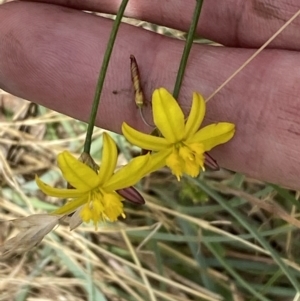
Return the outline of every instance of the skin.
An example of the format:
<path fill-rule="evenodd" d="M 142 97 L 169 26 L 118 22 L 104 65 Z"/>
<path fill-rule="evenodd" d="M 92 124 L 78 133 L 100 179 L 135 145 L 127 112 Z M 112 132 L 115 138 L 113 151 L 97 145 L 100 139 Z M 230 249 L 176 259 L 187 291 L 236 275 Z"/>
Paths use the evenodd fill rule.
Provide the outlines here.
<path fill-rule="evenodd" d="M 0 7 L 0 88 L 18 96 L 28 99 L 78 119 L 87 120 L 103 55 L 112 25 L 112 21 L 79 11 L 83 9 L 116 14 L 120 1 L 102 0 L 55 0 L 46 2 L 60 5 L 24 1 L 7 3 Z M 221 166 L 243 173 L 255 178 L 283 185 L 296 189 L 300 189 L 300 120 L 299 116 L 300 104 L 300 64 L 300 19 L 298 18 L 228 84 L 208 102 L 205 124 L 220 121 L 235 122 L 237 129 L 235 137 L 228 143 L 213 150 L 211 154 Z M 218 47 L 193 45 L 179 99 L 183 108 L 187 111 L 191 103 L 192 92 L 197 91 L 207 97 L 254 53 L 254 48 L 258 48 L 278 30 L 300 7 L 300 2 L 296 0 L 275 0 L 271 2 L 266 0 L 241 1 L 235 0 L 222 1 L 205 0 L 197 33 L 226 46 Z M 150 99 L 154 89 L 163 86 L 172 92 L 184 44 L 180 41 L 161 36 L 142 29 L 123 24 L 120 28 L 106 78 L 96 125 L 119 132 L 123 121 L 147 133 L 152 129 L 143 123 L 135 106 L 129 69 L 129 54 L 134 54 L 138 61 L 146 98 Z M 130 0 L 126 12 L 127 16 L 186 31 L 189 26 L 195 3 L 191 1 Z M 146 119 L 150 121 L 150 107 L 145 111 Z"/>

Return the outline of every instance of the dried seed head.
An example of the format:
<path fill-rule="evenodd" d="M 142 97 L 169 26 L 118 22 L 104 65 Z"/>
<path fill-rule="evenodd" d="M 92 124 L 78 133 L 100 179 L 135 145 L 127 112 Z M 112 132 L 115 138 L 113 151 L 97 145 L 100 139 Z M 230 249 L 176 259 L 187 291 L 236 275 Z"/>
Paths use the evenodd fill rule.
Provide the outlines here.
<path fill-rule="evenodd" d="M 37 214 L 17 219 L 11 221 L 17 228 L 21 229 L 20 233 L 14 237 L 6 241 L 0 248 L 1 259 L 5 259 L 16 253 L 25 252 L 31 249 L 39 244 L 43 239 L 59 222 L 61 216 L 50 215 L 46 214 Z"/>
<path fill-rule="evenodd" d="M 74 212 L 70 218 L 69 222 L 69 226 L 71 231 L 75 229 L 80 225 L 81 225 L 83 221 L 82 220 L 80 216 L 80 212 L 81 212 L 83 206 L 80 207 Z"/>

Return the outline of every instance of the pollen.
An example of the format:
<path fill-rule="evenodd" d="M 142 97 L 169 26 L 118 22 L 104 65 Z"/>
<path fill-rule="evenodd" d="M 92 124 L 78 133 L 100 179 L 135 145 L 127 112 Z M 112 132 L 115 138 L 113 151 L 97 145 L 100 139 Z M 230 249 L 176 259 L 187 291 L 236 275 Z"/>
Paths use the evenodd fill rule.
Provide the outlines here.
<path fill-rule="evenodd" d="M 102 191 L 95 191 L 90 194 L 89 201 L 85 204 L 80 213 L 81 217 L 84 222 L 88 222 L 92 221 L 97 229 L 98 222 L 104 222 L 106 221 L 113 222 L 117 220 L 119 216 L 125 217 L 123 210 L 123 205 L 121 201 L 121 197 L 114 193 L 106 193 Z"/>
<path fill-rule="evenodd" d="M 172 173 L 176 176 L 178 181 L 180 181 L 180 179 L 182 176 L 184 164 L 184 162 L 180 156 L 178 150 L 175 148 L 174 148 L 172 153 L 166 158 L 166 165 L 171 169 Z"/>
<path fill-rule="evenodd" d="M 176 176 L 179 182 L 184 172 L 192 177 L 197 177 L 202 169 L 204 171 L 204 159 L 205 161 L 203 144 L 199 143 L 188 144 L 184 143 L 177 143 L 174 147 L 172 153 L 167 157 L 166 161 L 166 165 L 171 169 L 172 173 Z"/>

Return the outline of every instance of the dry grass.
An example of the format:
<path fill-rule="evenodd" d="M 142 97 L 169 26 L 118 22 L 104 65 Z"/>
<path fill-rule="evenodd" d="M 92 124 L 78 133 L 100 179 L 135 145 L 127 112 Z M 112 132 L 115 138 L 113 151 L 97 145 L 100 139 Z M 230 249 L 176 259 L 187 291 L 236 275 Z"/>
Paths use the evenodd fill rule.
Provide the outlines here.
<path fill-rule="evenodd" d="M 204 173 L 198 180 L 184 178 L 179 184 L 166 169 L 145 178 L 139 186 L 146 199 L 146 206 L 126 205 L 126 219 L 114 224 L 104 224 L 96 233 L 92 225 L 83 225 L 71 232 L 67 224 L 62 223 L 43 240 L 41 244 L 28 252 L 18 253 L 0 262 L 0 300 L 112 300 L 152 300 L 176 301 L 193 300 L 250 300 L 300 300 L 299 266 L 299 209 L 298 194 L 280 187 L 260 182 L 225 170 Z M 19 232 L 9 220 L 35 214 L 50 212 L 59 205 L 57 200 L 41 194 L 34 182 L 34 175 L 38 174 L 47 182 L 57 186 L 64 185 L 55 162 L 56 154 L 67 148 L 79 156 L 85 136 L 86 125 L 70 118 L 7 94 L 0 91 L 0 148 L 1 180 L 0 213 L 1 222 L 0 245 Z M 131 153 L 130 147 L 121 136 L 114 135 L 121 151 L 120 160 L 124 161 Z M 97 129 L 94 136 L 92 155 L 98 159 L 102 130 Z"/>

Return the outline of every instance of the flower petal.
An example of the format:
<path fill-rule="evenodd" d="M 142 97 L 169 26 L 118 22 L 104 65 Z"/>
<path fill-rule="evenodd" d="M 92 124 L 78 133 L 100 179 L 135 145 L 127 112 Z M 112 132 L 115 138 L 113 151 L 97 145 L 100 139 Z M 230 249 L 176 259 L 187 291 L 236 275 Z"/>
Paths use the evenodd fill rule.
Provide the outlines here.
<path fill-rule="evenodd" d="M 155 90 L 152 97 L 153 115 L 154 122 L 157 127 L 169 143 L 175 143 L 183 139 L 184 131 L 184 115 L 178 103 L 168 91 L 164 88 L 160 88 Z"/>
<path fill-rule="evenodd" d="M 103 184 L 102 188 L 107 192 L 118 190 L 124 188 L 129 187 L 137 183 L 145 174 L 145 168 L 147 168 L 150 157 L 150 156 L 149 152 L 147 155 L 137 157 L 133 159 L 126 165 L 117 171 L 107 182 Z"/>
<path fill-rule="evenodd" d="M 117 149 L 116 145 L 114 141 L 107 133 L 103 133 L 103 149 L 101 163 L 100 169 L 98 175 L 98 185 L 100 185 L 106 182 L 112 175 L 115 169 L 117 161 Z"/>
<path fill-rule="evenodd" d="M 206 105 L 204 99 L 201 94 L 195 93 L 193 93 L 193 100 L 191 109 L 188 118 L 186 122 L 185 129 L 184 137 L 186 140 L 189 136 L 190 137 L 196 133 L 199 129 L 205 115 L 206 109 Z"/>
<path fill-rule="evenodd" d="M 163 167 L 166 166 L 166 159 L 172 152 L 172 148 L 167 149 L 163 150 L 151 155 L 149 162 L 148 161 L 147 165 L 144 170 L 145 174 L 145 175 L 153 172 L 158 170 Z"/>
<path fill-rule="evenodd" d="M 64 151 L 58 155 L 57 159 L 59 168 L 61 169 L 63 176 L 70 185 L 79 190 L 83 192 L 88 191 L 97 186 L 98 182 L 98 178 L 96 172 L 89 167 L 85 164 L 77 160 L 72 154 L 67 151 Z"/>
<path fill-rule="evenodd" d="M 165 138 L 155 136 L 142 133 L 136 130 L 128 125 L 124 122 L 122 125 L 122 132 L 126 139 L 133 144 L 142 148 L 142 149 L 154 151 L 158 151 L 166 148 L 169 144 Z"/>
<path fill-rule="evenodd" d="M 194 135 L 189 139 L 188 138 L 187 143 L 193 143 L 198 142 L 203 143 L 204 149 L 204 151 L 208 151 L 212 149 L 214 147 L 220 144 L 226 143 L 228 141 L 234 136 L 235 130 L 235 125 L 231 123 L 223 122 L 219 122 L 221 123 L 212 124 L 205 127 L 201 129 Z"/>
<path fill-rule="evenodd" d="M 36 175 L 35 180 L 39 188 L 46 194 L 50 196 L 62 198 L 73 198 L 81 196 L 83 193 L 83 192 L 76 189 L 67 189 L 55 188 L 45 183 L 37 176 Z"/>
<path fill-rule="evenodd" d="M 69 201 L 63 206 L 52 212 L 50 213 L 53 214 L 59 215 L 64 214 L 68 214 L 73 212 L 77 210 L 76 209 L 80 207 L 87 202 L 87 195 L 85 195 L 81 197 L 74 200 Z"/>

